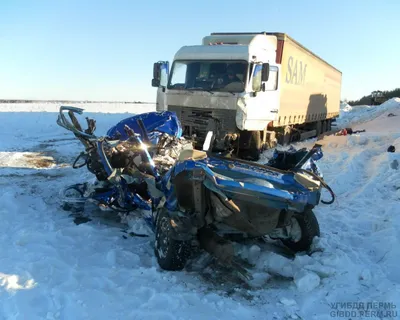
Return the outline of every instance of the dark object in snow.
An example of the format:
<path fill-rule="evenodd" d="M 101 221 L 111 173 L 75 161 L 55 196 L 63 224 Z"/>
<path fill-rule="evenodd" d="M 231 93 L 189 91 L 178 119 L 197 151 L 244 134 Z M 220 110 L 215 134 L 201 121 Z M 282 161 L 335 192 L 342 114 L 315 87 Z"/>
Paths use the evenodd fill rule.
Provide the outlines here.
<path fill-rule="evenodd" d="M 399 167 L 399 163 L 397 159 L 395 159 L 391 162 L 390 166 L 392 169 L 397 170 Z"/>
<path fill-rule="evenodd" d="M 390 114 L 389 112 L 388 117 L 392 117 L 397 116 L 395 114 L 391 113 Z"/>
<path fill-rule="evenodd" d="M 140 234 L 133 232 L 128 232 L 125 230 L 121 231 L 127 234 L 131 237 L 149 237 L 148 235 L 144 234 Z M 125 235 L 121 236 L 125 239 L 127 239 L 129 238 Z"/>
<path fill-rule="evenodd" d="M 74 223 L 77 225 L 89 222 L 91 221 L 91 219 L 86 217 L 80 216 L 78 216 L 74 218 Z"/>
<path fill-rule="evenodd" d="M 365 129 L 361 130 L 352 130 L 352 128 L 346 128 L 347 132 L 347 133 L 351 135 L 351 134 L 362 133 L 366 131 Z"/>
<path fill-rule="evenodd" d="M 140 234 L 133 232 L 129 232 L 129 234 L 128 232 L 129 236 L 134 237 L 149 237 L 148 235 L 144 234 Z"/>
<path fill-rule="evenodd" d="M 358 133 L 362 133 L 366 131 L 365 129 L 363 130 L 355 130 L 355 131 L 351 128 L 345 128 L 341 130 L 334 135 L 338 136 L 342 136 L 354 134 Z"/>
<path fill-rule="evenodd" d="M 392 145 L 388 147 L 387 152 L 389 152 L 394 153 L 395 151 L 395 146 Z"/>

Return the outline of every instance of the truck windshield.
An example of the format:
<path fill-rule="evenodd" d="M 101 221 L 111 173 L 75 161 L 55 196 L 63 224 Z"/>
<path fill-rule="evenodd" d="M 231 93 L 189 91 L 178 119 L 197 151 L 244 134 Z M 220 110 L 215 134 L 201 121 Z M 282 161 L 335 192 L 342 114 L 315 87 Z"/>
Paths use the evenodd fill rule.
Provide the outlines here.
<path fill-rule="evenodd" d="M 215 61 L 208 60 L 198 61 L 181 61 L 175 61 L 172 67 L 171 74 L 168 84 L 168 89 L 183 90 L 217 91 L 232 92 L 238 93 L 244 91 L 248 72 L 248 63 L 245 61 L 223 61 L 219 60 Z"/>

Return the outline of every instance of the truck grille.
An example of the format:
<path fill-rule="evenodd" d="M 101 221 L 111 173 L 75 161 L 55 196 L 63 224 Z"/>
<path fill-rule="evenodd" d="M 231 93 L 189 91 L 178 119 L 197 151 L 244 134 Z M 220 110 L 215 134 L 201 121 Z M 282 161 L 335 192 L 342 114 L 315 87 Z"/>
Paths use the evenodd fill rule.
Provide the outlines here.
<path fill-rule="evenodd" d="M 169 105 L 168 110 L 176 113 L 179 120 L 180 120 L 182 127 L 184 136 L 191 136 L 195 133 L 198 138 L 199 142 L 203 142 L 208 130 L 210 129 L 213 123 L 213 119 L 217 119 L 219 122 L 221 134 L 236 132 L 236 110 L 215 109 L 203 108 L 195 108 Z"/>

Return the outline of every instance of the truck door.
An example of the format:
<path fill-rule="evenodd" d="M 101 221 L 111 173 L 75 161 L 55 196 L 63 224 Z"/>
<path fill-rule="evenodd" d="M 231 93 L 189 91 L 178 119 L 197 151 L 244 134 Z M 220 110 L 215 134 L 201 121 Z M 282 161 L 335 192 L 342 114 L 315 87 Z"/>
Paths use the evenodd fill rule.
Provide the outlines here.
<path fill-rule="evenodd" d="M 258 63 L 253 65 L 253 69 L 251 82 L 252 88 L 252 97 L 249 99 L 247 119 L 249 120 L 258 127 L 251 130 L 262 130 L 271 121 L 277 120 L 280 100 L 280 94 L 279 81 L 280 69 L 278 65 L 274 65 Z"/>
<path fill-rule="evenodd" d="M 169 61 L 161 61 L 154 64 L 153 69 L 153 75 L 152 86 L 157 87 L 156 108 L 157 111 L 162 111 L 167 110 L 166 88 L 167 86 L 169 75 Z"/>

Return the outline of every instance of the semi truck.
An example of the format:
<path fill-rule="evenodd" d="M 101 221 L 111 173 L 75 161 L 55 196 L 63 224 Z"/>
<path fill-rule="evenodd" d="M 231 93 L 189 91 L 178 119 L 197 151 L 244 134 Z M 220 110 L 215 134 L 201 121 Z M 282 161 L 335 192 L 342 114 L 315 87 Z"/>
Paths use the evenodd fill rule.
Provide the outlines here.
<path fill-rule="evenodd" d="M 378 90 L 371 92 L 371 105 L 379 105 L 383 103 L 388 100 L 384 93 L 382 91 Z"/>
<path fill-rule="evenodd" d="M 194 138 L 196 148 L 202 148 L 210 132 L 214 132 L 212 139 L 212 150 L 233 152 L 240 157 L 258 161 L 262 150 L 317 136 L 331 129 L 332 122 L 339 116 L 342 72 L 309 50 L 285 33 L 271 32 L 237 33 L 214 32 L 203 37 L 201 44 L 183 46 L 176 53 L 170 68 L 169 61 L 158 61 L 154 63 L 152 85 L 157 88 L 156 111 L 170 110 L 176 113 L 183 129 L 183 135 Z"/>

